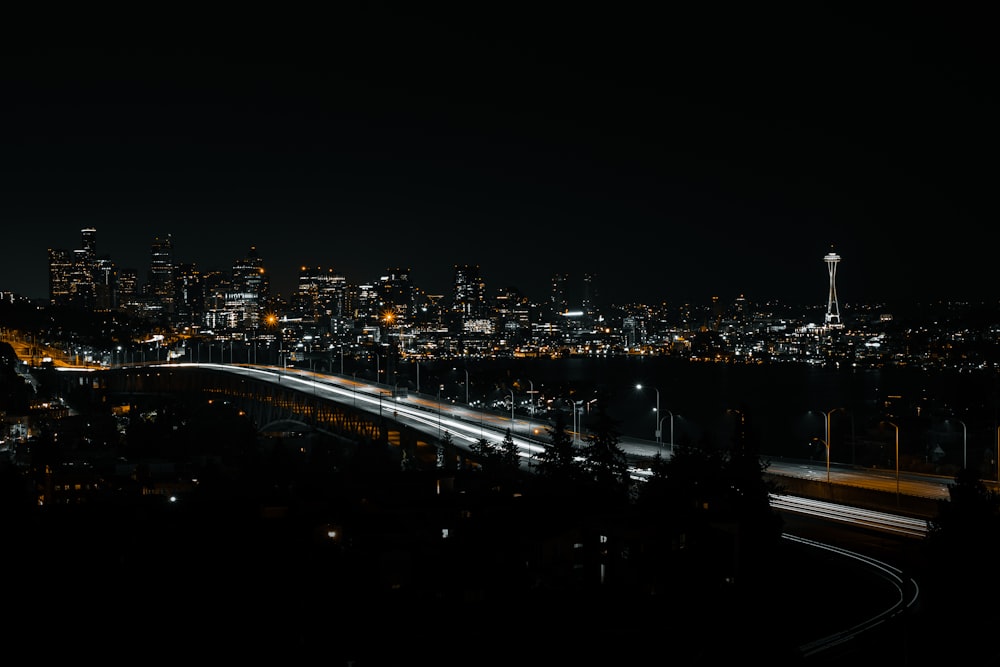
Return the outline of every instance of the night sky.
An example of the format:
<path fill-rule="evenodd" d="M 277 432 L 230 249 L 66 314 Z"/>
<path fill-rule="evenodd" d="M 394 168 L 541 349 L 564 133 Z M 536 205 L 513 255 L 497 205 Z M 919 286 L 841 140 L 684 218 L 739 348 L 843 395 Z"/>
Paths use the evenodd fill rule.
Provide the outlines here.
<path fill-rule="evenodd" d="M 146 275 L 152 238 L 172 236 L 176 260 L 207 270 L 229 268 L 254 245 L 272 274 L 272 288 L 288 296 L 301 264 L 335 269 L 353 283 L 373 282 L 390 267 L 410 268 L 412 281 L 431 294 L 448 294 L 455 264 L 479 264 L 488 289 L 512 286 L 539 301 L 547 296 L 551 275 L 566 272 L 573 287 L 587 271 L 596 275 L 599 303 L 732 300 L 826 303 L 828 278 L 822 258 L 832 247 L 841 255 L 837 285 L 842 308 L 854 303 L 997 299 L 992 256 L 996 221 L 997 92 L 995 50 L 987 16 L 907 3 L 893 11 L 808 3 L 742 9 L 704 2 L 696 9 L 639 4 L 512 3 L 400 7 L 376 3 L 326 14 L 159 21 L 155 30 L 79 30 L 76 39 L 9 38 L 0 52 L 0 219 L 2 223 L 0 290 L 47 297 L 47 248 L 79 249 L 81 228 L 97 228 L 98 253 Z"/>

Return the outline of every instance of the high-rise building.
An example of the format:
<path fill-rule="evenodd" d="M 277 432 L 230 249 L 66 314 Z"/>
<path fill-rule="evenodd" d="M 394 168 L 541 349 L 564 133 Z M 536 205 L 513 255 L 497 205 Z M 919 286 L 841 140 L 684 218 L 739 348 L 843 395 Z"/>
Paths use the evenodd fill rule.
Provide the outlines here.
<path fill-rule="evenodd" d="M 164 238 L 155 237 L 151 245 L 150 265 L 147 285 L 148 293 L 153 309 L 168 314 L 173 313 L 174 301 L 174 268 L 172 239 L 169 234 Z"/>
<path fill-rule="evenodd" d="M 106 311 L 119 308 L 118 291 L 118 272 L 116 266 L 108 256 L 95 258 L 92 265 L 92 275 L 95 293 L 95 308 L 100 311 Z"/>
<path fill-rule="evenodd" d="M 97 304 L 97 291 L 95 287 L 96 229 L 86 228 L 81 231 L 83 248 L 73 250 L 49 249 L 49 300 L 52 305 L 67 306 L 93 311 Z"/>
<path fill-rule="evenodd" d="M 496 320 L 495 331 L 503 331 L 515 337 L 524 334 L 529 334 L 531 330 L 531 313 L 530 300 L 514 287 L 500 288 L 494 296 L 493 303 L 494 316 Z"/>
<path fill-rule="evenodd" d="M 584 320 L 589 323 L 594 322 L 598 317 L 597 299 L 598 293 L 596 282 L 596 274 L 587 272 L 584 276 L 583 289 L 583 297 L 581 305 Z"/>
<path fill-rule="evenodd" d="M 86 261 L 90 263 L 94 262 L 96 258 L 96 228 L 85 228 L 81 230 L 82 242 L 82 248 L 86 256 Z"/>
<path fill-rule="evenodd" d="M 135 314 L 141 313 L 141 293 L 137 271 L 132 268 L 124 268 L 117 271 L 116 290 L 116 308 Z"/>
<path fill-rule="evenodd" d="M 301 315 L 313 318 L 328 317 L 341 318 L 346 311 L 347 293 L 346 278 L 331 268 L 325 270 L 320 267 L 302 266 L 300 269 L 297 289 L 294 299 L 294 306 Z"/>
<path fill-rule="evenodd" d="M 381 311 L 391 310 L 397 326 L 407 323 L 411 317 L 413 305 L 414 293 L 413 287 L 410 277 L 410 270 L 401 268 L 388 268 L 386 274 L 381 277 L 378 284 L 380 307 Z"/>
<path fill-rule="evenodd" d="M 48 248 L 49 285 L 49 300 L 51 305 L 56 306 L 69 305 L 71 289 L 71 276 L 73 260 L 73 252 L 63 249 Z"/>
<path fill-rule="evenodd" d="M 485 284 L 480 274 L 480 265 L 454 265 L 454 273 L 452 311 L 463 319 L 477 319 L 486 316 L 487 302 Z"/>
<path fill-rule="evenodd" d="M 175 316 L 177 320 L 193 324 L 199 322 L 205 308 L 205 296 L 201 276 L 196 266 L 192 263 L 182 263 L 177 266 L 175 272 Z"/>
<path fill-rule="evenodd" d="M 550 305 L 554 314 L 561 314 L 569 311 L 568 284 L 568 274 L 560 273 L 554 275 L 551 280 L 551 284 Z"/>
<path fill-rule="evenodd" d="M 251 246 L 246 256 L 235 261 L 232 267 L 232 290 L 228 296 L 228 307 L 234 314 L 234 325 L 249 328 L 258 328 L 261 324 L 261 312 L 265 307 L 269 290 L 269 277 L 255 246 Z"/>

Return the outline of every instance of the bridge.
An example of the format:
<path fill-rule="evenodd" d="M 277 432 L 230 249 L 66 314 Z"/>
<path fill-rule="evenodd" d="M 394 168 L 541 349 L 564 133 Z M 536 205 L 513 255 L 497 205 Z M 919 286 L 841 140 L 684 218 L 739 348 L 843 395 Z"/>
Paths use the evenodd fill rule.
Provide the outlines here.
<path fill-rule="evenodd" d="M 158 406 L 166 395 L 172 400 L 225 401 L 244 413 L 262 434 L 320 433 L 341 442 L 387 448 L 424 465 L 454 468 L 473 464 L 466 456 L 481 439 L 499 445 L 509 433 L 521 456 L 522 469 L 530 472 L 539 454 L 550 443 L 549 420 L 487 410 L 433 396 L 335 374 L 320 373 L 304 369 L 249 365 L 169 362 L 103 369 L 53 368 L 62 385 L 60 392 L 80 394 L 81 388 L 95 401 L 142 406 L 145 397 Z M 948 497 L 948 479 L 908 473 L 901 474 L 842 466 L 823 467 L 801 462 L 770 461 L 767 474 L 794 495 L 774 496 L 774 507 L 865 525 L 878 524 L 884 531 L 923 535 L 925 519 L 936 511 L 936 500 Z M 632 478 L 640 480 L 649 475 L 649 467 L 657 452 L 669 456 L 657 442 L 621 437 L 619 444 L 629 459 Z M 573 442 L 581 446 L 585 439 L 581 433 L 570 431 Z"/>
<path fill-rule="evenodd" d="M 166 395 L 175 400 L 219 400 L 228 402 L 246 415 L 261 433 L 290 433 L 317 432 L 339 440 L 392 446 L 402 454 L 430 463 L 449 457 L 460 457 L 482 438 L 498 445 L 509 433 L 520 454 L 523 468 L 530 470 L 534 460 L 548 442 L 549 421 L 497 413 L 390 386 L 364 382 L 351 377 L 320 373 L 302 369 L 247 365 L 196 363 L 164 363 L 96 370 L 75 368 L 57 368 L 61 392 L 80 394 L 82 390 L 93 401 L 142 404 L 146 396 L 152 403 Z M 632 456 L 652 456 L 648 449 L 656 444 L 629 444 Z M 579 434 L 572 433 L 575 442 L 583 441 Z"/>

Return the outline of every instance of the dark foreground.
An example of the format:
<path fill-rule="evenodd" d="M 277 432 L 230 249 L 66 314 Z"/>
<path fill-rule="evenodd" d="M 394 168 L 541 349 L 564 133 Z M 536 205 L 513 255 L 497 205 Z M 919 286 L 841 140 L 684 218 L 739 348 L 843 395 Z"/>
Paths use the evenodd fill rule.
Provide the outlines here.
<path fill-rule="evenodd" d="M 880 576 L 786 540 L 754 581 L 741 587 L 691 587 L 684 571 L 668 572 L 669 585 L 658 590 L 566 587 L 522 579 L 516 563 L 501 562 L 503 534 L 462 555 L 430 550 L 417 557 L 401 543 L 353 553 L 321 535 L 320 525 L 266 512 L 216 511 L 201 516 L 135 507 L 99 513 L 83 508 L 5 520 L 2 561 L 7 587 L 3 628 L 9 646 L 27 647 L 48 659 L 95 659 L 107 664 L 168 660 L 282 660 L 285 664 L 317 660 L 329 665 L 482 665 L 619 664 L 645 661 L 714 665 L 730 660 L 765 659 L 770 664 L 844 664 L 849 660 L 904 665 L 937 664 L 958 658 L 970 664 L 1000 664 L 991 637 L 999 619 L 993 610 L 970 616 L 968 610 L 922 606 L 869 635 L 804 659 L 799 650 L 802 644 L 850 627 L 879 613 L 894 597 Z M 913 553 L 876 536 L 874 542 L 919 572 Z M 807 533 L 811 528 L 789 516 L 788 529 Z"/>

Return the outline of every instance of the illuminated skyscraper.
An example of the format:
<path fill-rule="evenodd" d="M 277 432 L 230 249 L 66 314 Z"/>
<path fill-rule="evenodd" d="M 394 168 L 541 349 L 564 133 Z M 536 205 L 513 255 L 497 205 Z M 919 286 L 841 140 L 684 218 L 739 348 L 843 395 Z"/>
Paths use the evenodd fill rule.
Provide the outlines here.
<path fill-rule="evenodd" d="M 827 312 L 825 316 L 825 323 L 829 326 L 838 327 L 842 325 L 840 316 L 836 288 L 836 271 L 837 265 L 841 259 L 839 255 L 835 253 L 831 246 L 831 251 L 823 258 L 827 265 L 829 274 L 829 291 Z"/>
<path fill-rule="evenodd" d="M 235 325 L 249 328 L 259 327 L 261 312 L 266 305 L 269 292 L 269 278 L 262 259 L 257 251 L 256 246 L 251 246 L 246 256 L 235 261 L 231 269 L 232 287 L 228 299 L 228 307 L 235 315 Z"/>
<path fill-rule="evenodd" d="M 485 285 L 480 273 L 480 265 L 456 265 L 454 267 L 454 276 L 452 306 L 453 312 L 461 316 L 462 320 L 480 318 L 486 316 L 486 292 Z"/>
<path fill-rule="evenodd" d="M 150 247 L 150 264 L 147 284 L 150 298 L 156 308 L 165 313 L 172 313 L 174 305 L 174 267 L 172 243 L 169 233 L 165 238 L 156 237 Z"/>
<path fill-rule="evenodd" d="M 569 310 L 569 301 L 567 287 L 568 277 L 565 273 L 554 274 L 551 280 L 551 290 L 550 303 L 553 313 L 560 314 L 564 313 Z"/>
<path fill-rule="evenodd" d="M 70 306 L 87 310 L 95 309 L 96 293 L 95 285 L 96 237 L 96 229 L 86 227 L 82 232 L 83 248 L 70 251 L 57 249 L 49 249 L 49 298 L 52 305 Z"/>

